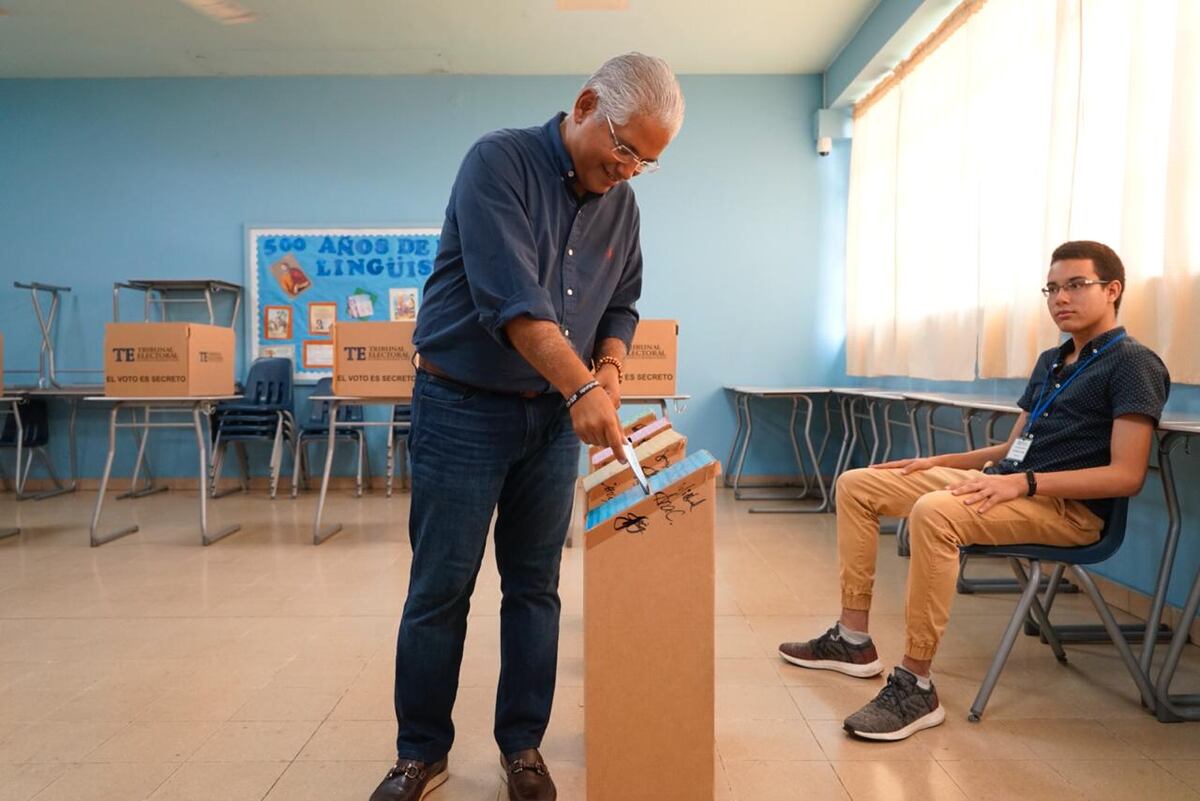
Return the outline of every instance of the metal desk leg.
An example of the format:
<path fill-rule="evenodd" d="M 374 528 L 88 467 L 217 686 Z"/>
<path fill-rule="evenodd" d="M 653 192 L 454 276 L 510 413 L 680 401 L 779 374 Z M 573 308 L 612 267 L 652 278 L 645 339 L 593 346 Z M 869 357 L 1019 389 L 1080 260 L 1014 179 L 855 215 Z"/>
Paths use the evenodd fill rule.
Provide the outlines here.
<path fill-rule="evenodd" d="M 321 522 L 329 485 L 336 442 L 336 436 L 338 420 L 337 415 L 340 404 L 339 400 L 330 401 L 329 416 L 328 438 L 325 463 L 314 523 L 313 536 L 313 544 L 318 545 L 342 529 L 342 525 L 338 523 L 333 524 L 328 530 L 322 530 Z"/>
<path fill-rule="evenodd" d="M 812 399 L 807 395 L 797 396 L 804 401 L 806 407 L 804 429 L 805 446 L 814 467 L 814 474 L 821 497 L 820 503 L 814 507 L 751 508 L 750 513 L 784 514 L 805 513 L 823 513 L 831 510 L 832 498 L 826 487 L 821 474 L 817 455 L 814 450 L 811 435 L 811 427 L 814 407 Z"/>
<path fill-rule="evenodd" d="M 821 503 L 817 510 L 822 511 L 829 511 L 831 507 L 831 500 L 821 474 L 819 456 L 814 450 L 811 435 L 811 427 L 814 408 L 812 398 L 803 395 L 806 405 L 804 436 L 806 448 L 814 468 L 815 477 L 821 497 Z"/>
<path fill-rule="evenodd" d="M 1161 623 L 1171 574 L 1181 533 L 1182 518 L 1171 456 L 1171 451 L 1183 438 L 1169 432 L 1159 440 L 1159 472 L 1164 494 L 1164 500 L 1168 515 L 1168 527 L 1149 615 L 1146 621 L 1139 664 L 1142 670 L 1149 675 L 1155 646 L 1158 637 L 1154 636 L 1155 628 Z M 1192 618 L 1181 618 L 1181 628 L 1184 632 L 1184 640 Z"/>
<path fill-rule="evenodd" d="M 843 450 L 842 461 L 835 467 L 835 476 L 839 476 L 850 468 L 859 437 L 858 425 L 856 415 L 856 407 L 858 398 L 852 396 L 844 399 L 843 411 L 844 419 L 849 435 L 848 445 Z"/>
<path fill-rule="evenodd" d="M 110 413 L 108 450 L 100 484 L 90 530 L 90 543 L 92 547 L 98 546 L 138 531 L 139 526 L 135 525 L 106 534 L 98 534 L 98 530 L 107 486 L 110 476 L 116 448 L 117 418 L 122 405 L 116 402 Z"/>
<path fill-rule="evenodd" d="M 734 434 L 728 458 L 725 464 L 731 469 L 725 470 L 724 483 L 726 487 L 734 487 L 734 472 L 733 467 L 738 447 L 744 435 L 743 413 L 742 409 L 743 393 L 734 393 L 735 413 L 736 422 Z"/>
<path fill-rule="evenodd" d="M 853 427 L 852 417 L 847 416 L 848 410 L 852 415 L 852 399 L 846 396 L 838 396 L 839 412 L 842 418 L 843 430 L 843 436 L 836 461 L 832 480 L 831 495 L 836 497 L 836 483 L 850 458 L 850 450 L 853 446 Z"/>
<path fill-rule="evenodd" d="M 797 486 L 789 482 L 783 482 L 774 486 L 761 486 L 747 489 L 760 489 L 761 493 L 752 495 L 740 488 L 741 469 L 748 446 L 751 428 L 748 426 L 737 477 L 734 484 L 735 498 L 741 500 L 799 500 L 807 497 L 808 482 L 795 434 L 795 426 L 799 405 L 799 396 L 785 396 L 791 400 L 792 408 L 789 418 L 789 438 L 801 483 L 799 490 L 795 492 L 787 492 L 786 488 Z M 751 508 L 750 512 L 763 511 Z M 747 398 L 747 415 L 749 407 Z"/>
<path fill-rule="evenodd" d="M 395 464 L 395 405 L 389 408 L 389 423 L 387 427 L 386 444 L 387 452 L 385 461 L 386 467 L 386 498 L 392 498 L 393 488 Z"/>
<path fill-rule="evenodd" d="M 750 403 L 750 397 L 741 391 L 733 394 L 733 411 L 737 418 L 737 425 L 733 430 L 733 441 L 730 447 L 730 459 L 726 463 L 729 469 L 725 473 L 725 486 L 737 489 L 740 476 L 740 467 L 745 459 L 745 451 L 750 441 L 745 432 L 745 424 L 743 420 L 743 405 Z M 738 463 L 738 468 L 734 469 L 734 462 Z M 742 448 L 739 457 L 738 447 Z M 736 491 L 733 496 L 738 496 Z"/>
<path fill-rule="evenodd" d="M 151 410 L 147 405 L 144 409 L 145 417 L 145 425 L 141 437 L 131 431 L 131 435 L 138 444 L 137 458 L 131 480 L 129 490 L 117 496 L 118 499 L 138 498 L 168 490 L 165 485 L 160 486 L 155 484 L 151 473 L 149 461 L 145 453 L 151 418 Z M 146 482 L 144 486 L 138 488 L 138 479 L 144 467 L 146 475 Z M 136 409 L 131 406 L 131 420 L 136 423 Z"/>
<path fill-rule="evenodd" d="M 69 482 L 66 486 L 46 491 L 33 496 L 36 501 L 64 494 L 76 492 L 78 485 L 78 464 L 76 422 L 80 398 L 76 396 L 71 396 L 67 398 L 69 406 L 68 441 L 69 452 L 70 478 Z"/>
<path fill-rule="evenodd" d="M 800 492 L 800 497 L 807 497 L 810 490 L 809 480 L 805 470 L 796 434 L 796 421 L 799 405 L 799 398 L 793 398 L 792 412 L 789 422 L 789 434 L 793 453 L 802 485 Z M 809 407 L 806 417 L 806 421 L 811 420 L 811 400 L 807 399 Z"/>
<path fill-rule="evenodd" d="M 200 524 L 203 545 L 208 546 L 241 529 L 240 524 L 233 524 L 210 535 L 207 517 L 207 505 L 209 494 L 209 474 L 208 445 L 201 419 L 201 403 L 195 403 L 192 408 L 193 425 L 197 441 L 198 453 L 199 502 Z"/>
<path fill-rule="evenodd" d="M 24 461 L 23 454 L 24 427 L 19 408 L 20 402 L 14 402 L 11 406 L 11 413 L 15 422 L 16 430 L 15 453 L 16 457 L 14 466 L 15 476 L 14 482 L 15 496 L 18 501 L 33 497 L 24 495 L 24 487 L 28 471 L 23 468 Z"/>
<path fill-rule="evenodd" d="M 1171 695 L 1170 689 L 1190 628 L 1200 606 L 1200 573 L 1190 589 L 1178 627 L 1173 636 L 1155 685 L 1157 704 L 1155 710 L 1158 719 L 1165 722 L 1174 722 L 1182 720 L 1200 720 L 1200 695 Z M 1171 454 L 1175 446 L 1186 439 L 1186 435 L 1171 431 L 1159 440 L 1159 469 L 1168 516 L 1168 530 L 1153 603 L 1151 616 L 1147 621 L 1147 635 L 1155 619 L 1154 612 L 1161 610 L 1160 598 L 1165 596 L 1180 534 L 1182 516 L 1175 478 Z M 1148 671 L 1152 656 L 1151 645 L 1144 641 L 1140 664 Z"/>
<path fill-rule="evenodd" d="M 1158 703 L 1155 708 L 1156 717 L 1163 722 L 1175 722 L 1185 720 L 1200 720 L 1200 694 L 1189 694 L 1171 695 L 1170 689 L 1183 649 L 1187 642 L 1190 625 L 1183 624 L 1175 631 L 1155 685 L 1155 695 Z M 1194 620 L 1200 607 L 1200 574 L 1198 574 L 1192 585 L 1180 620 L 1189 622 Z"/>
<path fill-rule="evenodd" d="M 741 450 L 734 473 L 733 482 L 734 495 L 735 499 L 739 497 L 740 489 L 740 483 L 750 440 L 752 433 L 752 418 L 750 402 L 750 396 L 746 395 L 744 400 L 746 419 L 746 428 Z"/>

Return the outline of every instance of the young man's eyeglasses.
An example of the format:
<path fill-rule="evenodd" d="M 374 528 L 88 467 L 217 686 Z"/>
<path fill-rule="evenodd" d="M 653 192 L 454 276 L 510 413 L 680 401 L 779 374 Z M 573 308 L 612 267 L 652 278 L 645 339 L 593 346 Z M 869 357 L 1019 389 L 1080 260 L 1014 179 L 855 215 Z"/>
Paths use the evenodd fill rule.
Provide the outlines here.
<path fill-rule="evenodd" d="M 614 145 L 612 151 L 620 161 L 626 164 L 635 163 L 634 175 L 656 172 L 660 167 L 658 160 L 643 160 L 634 151 L 619 140 L 616 134 L 611 118 L 605 115 L 606 119 Z"/>
<path fill-rule="evenodd" d="M 1041 292 L 1045 297 L 1050 298 L 1056 297 L 1059 291 L 1065 291 L 1069 297 L 1073 297 L 1088 287 L 1095 285 L 1106 285 L 1113 282 L 1109 280 L 1078 279 L 1073 279 L 1060 286 L 1056 284 L 1051 283 L 1041 288 Z"/>

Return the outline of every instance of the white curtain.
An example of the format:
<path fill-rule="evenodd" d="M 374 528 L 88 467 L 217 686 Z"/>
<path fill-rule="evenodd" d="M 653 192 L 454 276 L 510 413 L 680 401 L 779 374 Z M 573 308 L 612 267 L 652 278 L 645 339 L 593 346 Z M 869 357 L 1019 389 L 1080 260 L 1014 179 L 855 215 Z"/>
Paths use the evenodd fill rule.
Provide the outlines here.
<path fill-rule="evenodd" d="M 899 83 L 856 120 L 851 165 L 847 255 L 847 361 L 850 374 L 955 379 L 1026 376 L 1037 354 L 1059 338 L 1039 294 L 1053 246 L 1069 239 L 1096 239 L 1114 247 L 1127 265 L 1127 286 L 1120 319 L 1134 335 L 1164 356 L 1176 381 L 1200 383 L 1200 333 L 1190 320 L 1200 315 L 1200 24 L 1200 0 L 991 0 Z"/>

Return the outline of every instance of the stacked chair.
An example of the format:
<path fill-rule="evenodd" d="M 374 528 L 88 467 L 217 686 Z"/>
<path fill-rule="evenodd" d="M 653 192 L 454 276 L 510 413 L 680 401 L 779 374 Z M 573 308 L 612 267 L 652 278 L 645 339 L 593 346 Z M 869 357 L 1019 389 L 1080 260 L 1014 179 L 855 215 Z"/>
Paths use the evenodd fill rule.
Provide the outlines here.
<path fill-rule="evenodd" d="M 259 358 L 252 364 L 244 385 L 244 394 L 240 400 L 220 403 L 213 414 L 214 435 L 211 497 L 219 497 L 218 485 L 228 446 L 234 442 L 238 451 L 241 488 L 248 491 L 248 466 L 245 444 L 249 442 L 270 442 L 270 497 L 276 497 L 285 443 L 294 443 L 298 437 L 293 412 L 293 361 L 285 358 Z"/>

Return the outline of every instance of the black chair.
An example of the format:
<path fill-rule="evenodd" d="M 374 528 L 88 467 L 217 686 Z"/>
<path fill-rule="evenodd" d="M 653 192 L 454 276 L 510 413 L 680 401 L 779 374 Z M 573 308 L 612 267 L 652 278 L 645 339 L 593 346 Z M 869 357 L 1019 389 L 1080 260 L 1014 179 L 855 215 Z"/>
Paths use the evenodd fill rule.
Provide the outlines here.
<path fill-rule="evenodd" d="M 248 489 L 248 466 L 244 443 L 268 441 L 272 443 L 270 462 L 270 497 L 275 499 L 282 465 L 284 443 L 295 441 L 295 423 L 292 413 L 293 401 L 292 360 L 284 358 L 259 358 L 252 364 L 244 385 L 244 395 L 240 400 L 219 403 L 214 413 L 214 437 L 211 494 L 215 498 L 228 492 L 218 493 L 218 485 L 228 445 L 234 442 L 238 449 L 242 490 Z"/>
<path fill-rule="evenodd" d="M 1049 622 L 1047 609 L 1038 598 L 1042 562 L 1058 563 L 1047 589 L 1047 599 L 1051 602 L 1058 582 L 1065 570 L 1069 570 L 1075 583 L 1086 592 L 1126 667 L 1138 688 L 1144 705 L 1153 710 L 1154 694 L 1148 678 L 1141 669 L 1124 635 L 1084 565 L 1089 565 L 1104 561 L 1117 552 L 1124 540 L 1129 498 L 1114 499 L 1112 510 L 1096 543 L 1080 547 L 1054 547 L 1041 545 L 969 546 L 960 550 L 967 555 L 1007 558 L 1021 587 L 1021 596 L 968 716 L 969 721 L 978 722 L 981 717 L 1026 618 L 1032 613 L 1046 641 L 1060 663 L 1066 663 L 1067 657 L 1053 626 Z M 1022 564 L 1022 560 L 1029 561 L 1028 574 Z"/>
<path fill-rule="evenodd" d="M 293 464 L 292 498 L 297 496 L 299 477 L 303 476 L 304 486 L 307 491 L 310 474 L 307 444 L 315 442 L 327 441 L 329 433 L 329 419 L 330 401 L 315 401 L 310 398 L 308 402 L 308 413 L 295 440 Z M 338 428 L 336 439 L 354 441 L 357 445 L 356 496 L 362 496 L 364 469 L 369 483 L 370 479 L 369 453 L 364 429 L 360 427 Z M 338 407 L 337 418 L 338 423 L 362 423 L 364 418 L 362 404 L 345 404 Z M 323 378 L 318 381 L 311 396 L 332 396 L 332 378 Z"/>
<path fill-rule="evenodd" d="M 36 455 L 57 488 L 61 490 L 63 486 L 58 477 L 46 449 L 49 443 L 49 424 L 48 405 L 45 399 L 31 398 L 21 403 L 18 411 L 6 415 L 3 429 L 0 433 L 0 448 L 15 450 L 23 464 L 16 462 L 14 472 L 17 477 L 14 488 L 18 498 L 25 496 L 25 488 L 32 466 L 32 460 Z M 20 413 L 21 427 L 20 446 L 18 449 L 18 430 L 16 414 Z"/>
<path fill-rule="evenodd" d="M 409 485 L 408 468 L 408 438 L 411 431 L 412 411 L 411 405 L 404 405 L 398 404 L 393 407 L 392 425 L 389 431 L 389 438 L 390 444 L 388 457 L 386 491 L 387 497 L 391 497 L 393 488 L 393 481 L 396 465 L 399 465 L 401 487 L 406 489 Z"/>

